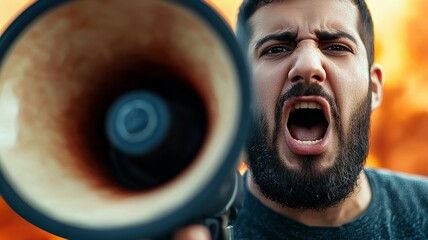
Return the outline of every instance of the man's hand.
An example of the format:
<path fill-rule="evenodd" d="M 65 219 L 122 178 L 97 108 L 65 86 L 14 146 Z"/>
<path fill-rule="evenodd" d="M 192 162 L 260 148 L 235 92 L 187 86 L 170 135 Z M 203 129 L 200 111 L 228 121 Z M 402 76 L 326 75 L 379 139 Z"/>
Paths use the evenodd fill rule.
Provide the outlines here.
<path fill-rule="evenodd" d="M 211 236 L 209 231 L 205 226 L 201 225 L 191 225 L 178 231 L 174 234 L 174 240 L 211 240 Z"/>

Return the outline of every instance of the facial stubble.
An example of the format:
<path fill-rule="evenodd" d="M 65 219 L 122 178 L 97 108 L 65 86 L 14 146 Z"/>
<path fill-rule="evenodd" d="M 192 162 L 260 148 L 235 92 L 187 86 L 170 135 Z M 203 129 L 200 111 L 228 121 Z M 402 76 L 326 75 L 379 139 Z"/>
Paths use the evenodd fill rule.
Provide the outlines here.
<path fill-rule="evenodd" d="M 268 133 L 268 126 L 265 113 L 259 113 L 254 120 L 255 125 L 246 146 L 248 157 L 248 166 L 252 174 L 253 180 L 264 196 L 284 207 L 300 210 L 312 210 L 319 211 L 339 204 L 353 193 L 356 187 L 358 178 L 364 166 L 368 151 L 368 140 L 370 124 L 371 102 L 370 88 L 366 98 L 361 101 L 353 111 L 347 136 L 345 136 L 337 106 L 332 98 L 322 90 L 318 83 L 307 86 L 303 84 L 298 84 L 280 98 L 276 107 L 275 120 L 275 125 L 271 139 Z M 283 130 L 281 123 L 282 110 L 283 102 L 292 97 L 316 95 L 326 98 L 332 108 L 331 113 L 334 124 L 334 129 L 342 145 L 338 146 L 338 152 L 333 166 L 320 171 L 318 164 L 323 155 L 317 156 L 299 156 L 301 167 L 297 170 L 288 168 L 281 160 L 278 149 L 278 136 Z"/>

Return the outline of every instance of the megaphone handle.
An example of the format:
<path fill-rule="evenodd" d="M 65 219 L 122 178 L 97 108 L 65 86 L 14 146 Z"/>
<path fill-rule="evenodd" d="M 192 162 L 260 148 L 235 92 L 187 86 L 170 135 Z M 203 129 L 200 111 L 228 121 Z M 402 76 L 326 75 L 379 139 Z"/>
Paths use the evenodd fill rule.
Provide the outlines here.
<path fill-rule="evenodd" d="M 226 216 L 216 217 L 208 217 L 198 221 L 192 223 L 195 224 L 199 224 L 203 225 L 208 228 L 212 240 L 233 240 L 233 229 L 231 225 L 229 225 L 228 217 L 225 215 Z M 164 235 L 151 239 L 143 239 L 146 240 L 169 240 L 173 239 L 174 234 L 175 233 L 171 232 Z M 193 225 L 190 222 L 189 225 Z M 182 226 L 185 227 L 186 225 Z"/>
<path fill-rule="evenodd" d="M 243 184 L 241 175 L 238 171 L 234 170 L 230 176 L 232 178 L 227 180 L 230 182 L 234 182 L 233 191 L 228 196 L 229 202 L 221 211 L 214 215 L 215 217 L 205 218 L 202 223 L 210 229 L 211 236 L 213 240 L 233 240 L 233 227 L 230 223 L 236 219 L 238 211 L 242 207 L 243 201 Z"/>
<path fill-rule="evenodd" d="M 204 219 L 203 223 L 209 230 L 211 234 L 211 239 L 214 240 L 233 240 L 233 226 L 231 226 L 227 214 L 226 214 L 218 218 L 208 218 Z"/>

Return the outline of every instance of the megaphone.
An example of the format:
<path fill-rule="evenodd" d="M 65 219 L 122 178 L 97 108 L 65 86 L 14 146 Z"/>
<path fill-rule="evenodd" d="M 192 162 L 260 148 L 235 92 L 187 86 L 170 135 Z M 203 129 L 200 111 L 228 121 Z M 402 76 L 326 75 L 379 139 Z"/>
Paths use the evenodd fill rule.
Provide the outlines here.
<path fill-rule="evenodd" d="M 23 12 L 5 31 L 0 39 L 0 190 L 3 198 L 16 212 L 35 225 L 56 235 L 71 239 L 139 239 L 163 236 L 184 225 L 231 214 L 239 189 L 237 170 L 240 151 L 249 126 L 251 93 L 250 78 L 245 59 L 232 32 L 220 16 L 203 1 L 184 0 L 38 0 Z"/>

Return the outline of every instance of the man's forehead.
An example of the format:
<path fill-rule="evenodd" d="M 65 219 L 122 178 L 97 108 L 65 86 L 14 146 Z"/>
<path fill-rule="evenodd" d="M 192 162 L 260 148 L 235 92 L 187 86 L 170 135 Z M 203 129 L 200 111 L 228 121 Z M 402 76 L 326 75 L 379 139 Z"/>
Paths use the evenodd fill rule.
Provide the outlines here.
<path fill-rule="evenodd" d="M 345 32 L 358 38 L 358 11 L 355 5 L 349 0 L 285 0 L 283 1 L 275 1 L 259 8 L 250 19 L 250 23 L 252 39 L 261 37 L 268 34 L 285 31 L 296 32 L 297 37 L 301 34 L 310 34 L 315 37 L 317 32 L 334 32 L 338 31 Z"/>

